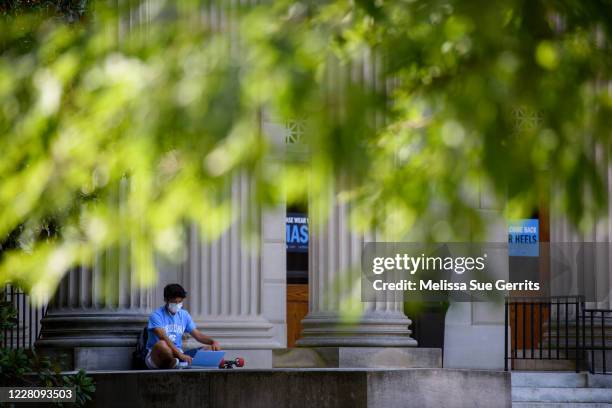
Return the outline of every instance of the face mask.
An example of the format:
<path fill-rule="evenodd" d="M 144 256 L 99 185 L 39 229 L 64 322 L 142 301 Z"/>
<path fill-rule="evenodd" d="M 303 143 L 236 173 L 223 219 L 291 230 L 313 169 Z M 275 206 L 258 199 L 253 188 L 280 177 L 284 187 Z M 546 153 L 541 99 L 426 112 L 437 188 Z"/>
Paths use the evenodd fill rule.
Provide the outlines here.
<path fill-rule="evenodd" d="M 180 310 L 182 309 L 182 303 L 168 303 L 168 310 L 172 313 L 176 313 Z"/>

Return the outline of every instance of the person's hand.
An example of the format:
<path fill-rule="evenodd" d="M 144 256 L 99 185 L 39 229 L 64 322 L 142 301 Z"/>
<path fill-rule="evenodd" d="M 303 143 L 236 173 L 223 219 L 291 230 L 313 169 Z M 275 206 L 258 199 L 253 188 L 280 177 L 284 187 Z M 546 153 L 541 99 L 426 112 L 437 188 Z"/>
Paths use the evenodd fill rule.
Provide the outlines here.
<path fill-rule="evenodd" d="M 212 351 L 217 351 L 221 350 L 221 346 L 220 345 L 217 341 L 213 340 L 210 346 Z"/>
<path fill-rule="evenodd" d="M 181 360 L 188 363 L 190 366 L 192 363 L 192 357 L 188 355 L 182 353 L 177 357 Z"/>

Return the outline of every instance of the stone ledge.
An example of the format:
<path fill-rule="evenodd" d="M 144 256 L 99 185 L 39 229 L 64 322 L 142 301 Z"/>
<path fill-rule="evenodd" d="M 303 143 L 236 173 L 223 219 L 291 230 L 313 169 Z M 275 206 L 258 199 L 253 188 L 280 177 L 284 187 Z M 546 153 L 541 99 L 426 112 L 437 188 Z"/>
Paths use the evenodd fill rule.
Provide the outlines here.
<path fill-rule="evenodd" d="M 101 408 L 111 407 L 116 408 L 142 406 L 150 408 L 164 408 L 169 406 L 192 407 L 345 407 L 349 408 L 372 407 L 380 408 L 393 407 L 421 408 L 436 407 L 456 408 L 489 407 L 511 407 L 510 373 L 491 371 L 443 369 L 412 369 L 394 370 L 372 369 L 278 369 L 258 370 L 236 369 L 232 370 L 173 370 L 117 372 L 90 372 L 96 383 L 96 393 L 90 407 Z"/>
<path fill-rule="evenodd" d="M 399 368 L 442 368 L 442 352 L 439 348 L 389 347 L 301 347 L 299 348 L 277 349 L 273 350 L 273 358 L 272 365 L 276 368 Z"/>

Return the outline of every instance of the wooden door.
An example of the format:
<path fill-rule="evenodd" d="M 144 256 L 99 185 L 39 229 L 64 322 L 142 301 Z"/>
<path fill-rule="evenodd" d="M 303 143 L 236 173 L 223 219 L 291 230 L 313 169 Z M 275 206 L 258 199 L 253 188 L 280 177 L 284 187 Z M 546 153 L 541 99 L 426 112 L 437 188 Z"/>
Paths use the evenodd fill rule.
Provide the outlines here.
<path fill-rule="evenodd" d="M 523 304 L 509 309 L 509 316 L 511 348 L 511 353 L 517 352 L 524 350 L 529 353 L 532 347 L 538 349 L 542 340 L 545 335 L 544 330 L 544 323 L 548 321 L 550 314 L 550 305 L 528 304 Z M 539 267 L 539 281 L 542 283 L 550 279 L 550 219 L 547 205 L 541 205 L 535 217 L 539 219 L 539 233 L 540 251 L 538 259 Z M 511 291 L 508 295 L 517 297 L 526 296 L 533 296 L 533 292 L 523 291 Z"/>
<path fill-rule="evenodd" d="M 308 284 L 287 284 L 287 347 L 295 347 L 296 341 L 300 338 L 302 330 L 301 322 L 308 312 Z"/>

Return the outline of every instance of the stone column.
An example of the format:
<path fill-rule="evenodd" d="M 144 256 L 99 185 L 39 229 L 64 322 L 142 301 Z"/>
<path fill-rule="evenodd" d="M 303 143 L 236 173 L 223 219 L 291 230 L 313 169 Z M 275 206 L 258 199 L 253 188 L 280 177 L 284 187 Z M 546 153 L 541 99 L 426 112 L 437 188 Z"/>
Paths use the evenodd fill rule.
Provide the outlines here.
<path fill-rule="evenodd" d="M 575 295 L 585 291 L 587 308 L 595 308 L 608 309 L 612 303 L 612 280 L 610 273 L 612 264 L 610 239 L 612 238 L 612 201 L 608 201 L 606 214 L 596 218 L 593 227 L 587 231 L 580 231 L 572 225 L 563 214 L 558 213 L 556 207 L 551 209 L 550 225 L 551 243 L 551 268 L 554 276 L 566 276 L 559 282 L 551 282 L 553 292 L 562 295 Z M 612 193 L 612 167 L 609 156 L 601 146 L 594 145 L 592 152 L 603 176 L 604 187 L 609 198 Z M 572 271 L 574 277 L 567 277 L 568 268 Z"/>
<path fill-rule="evenodd" d="M 417 345 L 417 341 L 410 337 L 409 326 L 411 322 L 403 312 L 402 298 L 392 299 L 386 302 L 361 302 L 360 273 L 360 263 L 363 244 L 371 238 L 351 231 L 348 224 L 349 209 L 346 204 L 333 203 L 327 221 L 324 225 L 310 225 L 309 270 L 309 313 L 302 322 L 304 328 L 302 338 L 296 343 L 300 346 L 318 347 L 323 346 L 344 347 L 348 346 L 367 347 L 412 347 Z M 310 219 L 321 219 L 320 214 L 314 214 L 311 207 Z M 356 319 L 350 323 L 352 318 Z"/>
<path fill-rule="evenodd" d="M 243 356 L 250 368 L 272 366 L 272 349 L 286 346 L 286 298 L 285 233 L 284 227 L 285 213 L 284 204 L 275 209 L 261 213 L 255 204 L 251 183 L 246 174 L 235 178 L 231 187 L 234 210 L 239 219 L 215 242 L 202 242 L 196 227 L 190 227 L 188 259 L 184 266 L 185 286 L 189 293 L 186 306 L 200 330 L 218 340 L 227 352 L 227 358 Z M 254 232 L 261 242 L 255 240 L 250 244 L 244 240 L 250 218 L 253 222 Z M 198 346 L 193 340 L 188 340 L 186 347 Z"/>
<path fill-rule="evenodd" d="M 609 309 L 612 302 L 611 252 L 610 239 L 612 235 L 612 202 L 607 202 L 607 212 L 595 219 L 593 227 L 587 231 L 581 231 L 571 224 L 565 216 L 552 207 L 550 222 L 551 247 L 550 254 L 552 280 L 551 288 L 554 295 L 585 295 L 585 309 Z M 607 315 L 602 323 L 600 313 L 594 313 L 594 327 L 591 327 L 590 313 L 584 321 L 585 339 L 586 344 L 602 345 L 602 337 L 606 339 L 605 346 L 611 347 L 612 322 Z M 608 198 L 612 193 L 612 167 L 609 155 L 602 147 L 594 143 L 592 154 L 601 171 Z M 584 364 L 598 371 L 602 370 L 604 357 L 608 366 L 612 365 L 612 357 L 597 350 L 592 355 L 589 351 L 582 356 Z M 553 323 L 549 329 L 549 333 L 554 345 L 558 330 L 562 340 L 566 335 L 563 324 L 556 328 L 555 321 L 556 314 L 553 308 Z M 570 322 L 569 331 L 571 345 L 575 330 Z M 569 318 L 571 322 L 575 321 L 574 309 L 570 309 Z M 559 186 L 552 193 L 559 194 Z M 560 314 L 563 322 L 563 308 Z"/>
<path fill-rule="evenodd" d="M 82 266 L 69 271 L 63 279 L 48 306 L 47 311 L 41 322 L 41 334 L 34 347 L 49 355 L 66 354 L 68 358 L 67 364 L 69 368 L 102 369 L 129 369 L 131 365 L 131 353 L 137 341 L 138 336 L 147 323 L 152 304 L 151 290 L 139 288 L 131 263 L 129 242 L 123 242 L 119 249 L 107 251 L 97 257 L 91 266 Z M 126 194 L 128 186 L 127 180 L 123 180 L 116 196 L 109 200 L 120 199 Z"/>
<path fill-rule="evenodd" d="M 410 335 L 410 321 L 403 312 L 403 303 L 400 296 L 390 296 L 388 301 L 364 303 L 361 299 L 360 259 L 364 242 L 374 241 L 374 237 L 356 233 L 349 228 L 349 207 L 345 204 L 333 203 L 329 210 L 329 216 L 324 224 L 310 223 L 309 264 L 309 313 L 302 321 L 303 329 L 302 336 L 298 341 L 298 348 L 275 351 L 274 367 L 334 367 L 355 368 L 359 367 L 388 368 L 441 367 L 441 349 L 416 348 L 417 342 Z M 310 220 L 322 219 L 311 205 L 309 212 Z"/>

